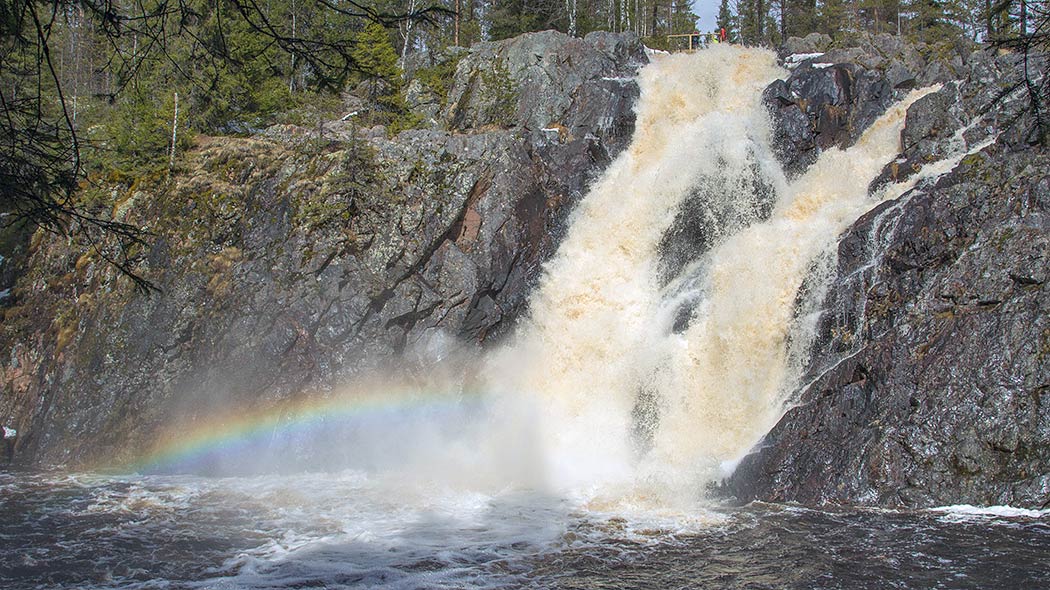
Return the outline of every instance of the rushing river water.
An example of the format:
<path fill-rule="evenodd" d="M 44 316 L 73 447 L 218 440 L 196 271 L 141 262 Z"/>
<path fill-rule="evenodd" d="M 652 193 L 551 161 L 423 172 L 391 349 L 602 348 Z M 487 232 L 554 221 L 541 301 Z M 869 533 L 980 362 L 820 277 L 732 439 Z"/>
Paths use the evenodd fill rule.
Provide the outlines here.
<path fill-rule="evenodd" d="M 797 385 L 830 262 L 838 234 L 882 199 L 900 197 L 910 186 L 893 185 L 871 196 L 867 184 L 897 153 L 907 105 L 933 89 L 917 90 L 883 116 L 847 151 L 828 149 L 802 177 L 788 180 L 773 155 L 762 89 L 785 73 L 767 51 L 720 47 L 694 55 L 666 57 L 641 71 L 636 138 L 581 203 L 562 244 L 530 299 L 530 312 L 503 348 L 470 360 L 474 369 L 402 383 L 389 374 L 294 405 L 261 405 L 189 425 L 172 416 L 171 431 L 128 463 L 103 466 L 132 475 L 0 473 L 0 590 L 70 588 L 712 588 L 1050 588 L 1050 514 L 1015 510 L 817 511 L 776 505 L 720 506 L 701 492 L 726 474 L 779 418 Z M 677 261 L 666 246 L 678 215 L 693 206 L 707 241 Z M 976 147 L 961 144 L 957 159 Z"/>
<path fill-rule="evenodd" d="M 1021 511 L 968 511 L 963 508 L 928 511 L 817 511 L 778 505 L 752 505 L 739 508 L 695 507 L 688 512 L 602 511 L 584 501 L 512 490 L 484 493 L 437 487 L 423 490 L 418 482 L 384 481 L 357 471 L 340 474 L 227 478 L 0 473 L 0 587 L 10 590 L 37 588 L 635 588 L 871 588 L 1050 588 L 1050 514 Z"/>

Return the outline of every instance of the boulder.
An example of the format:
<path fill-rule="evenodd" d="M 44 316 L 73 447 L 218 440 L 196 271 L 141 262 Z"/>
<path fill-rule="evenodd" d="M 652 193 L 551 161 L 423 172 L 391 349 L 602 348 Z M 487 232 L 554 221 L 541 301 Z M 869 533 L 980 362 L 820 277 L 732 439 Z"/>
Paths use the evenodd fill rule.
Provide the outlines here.
<path fill-rule="evenodd" d="M 787 80 L 772 84 L 766 92 L 786 169 L 803 170 L 822 148 L 852 143 L 870 118 L 857 113 L 875 112 L 913 86 L 942 85 L 909 107 L 899 156 L 887 165 L 868 190 L 909 178 L 924 167 L 941 160 L 959 163 L 947 175 L 924 181 L 897 200 L 883 203 L 856 221 L 839 240 L 836 271 L 823 302 L 817 337 L 808 353 L 799 387 L 785 416 L 724 483 L 724 489 L 741 500 L 788 501 L 811 505 L 842 504 L 916 508 L 961 503 L 1046 508 L 1050 502 L 1050 405 L 1050 330 L 1046 279 L 1050 246 L 1050 152 L 1027 141 L 1033 122 L 1024 106 L 1022 56 L 956 44 L 951 55 L 937 57 L 930 49 L 880 36 L 802 63 Z M 876 75 L 867 93 L 857 90 L 856 80 Z M 850 124 L 826 126 L 828 109 Z M 1030 55 L 1032 71 L 1043 71 L 1043 57 Z"/>
<path fill-rule="evenodd" d="M 832 46 L 832 38 L 826 34 L 813 32 L 803 38 L 795 37 L 791 37 L 787 39 L 780 49 L 780 55 L 784 57 L 792 55 L 805 55 L 825 52 Z"/>
<path fill-rule="evenodd" d="M 902 147 L 901 156 L 887 165 L 879 176 L 872 182 L 870 190 L 874 191 L 888 182 L 896 182 L 909 178 L 927 164 L 957 155 L 985 142 L 993 141 L 1001 135 L 1006 142 L 1017 143 L 1010 133 L 1026 126 L 1024 121 L 1026 100 L 1024 93 L 1018 91 L 1023 85 L 1023 70 L 1018 67 L 1018 56 L 1011 54 L 996 55 L 989 51 L 971 52 L 966 67 L 968 75 L 942 84 L 939 90 L 916 101 L 908 110 L 905 128 L 901 136 Z M 1036 60 L 1033 67 L 1040 67 L 1041 60 Z"/>
<path fill-rule="evenodd" d="M 932 47 L 899 42 L 894 36 L 863 37 L 857 46 L 840 47 L 799 62 L 786 80 L 774 82 L 766 89 L 764 99 L 772 117 L 776 155 L 790 177 L 799 174 L 815 161 L 821 151 L 833 146 L 848 147 L 892 104 L 914 89 L 941 85 L 940 91 L 917 102 L 909 111 L 902 161 L 890 163 L 872 186 L 873 190 L 893 179 L 901 180 L 928 162 L 944 157 L 959 147 L 961 140 L 973 145 L 1008 127 L 1007 122 L 1016 119 L 1023 111 L 1024 95 L 1003 89 L 1017 89 L 1024 76 L 1019 54 L 975 51 L 967 43 L 958 43 L 952 56 L 938 56 Z M 1041 67 L 1042 57 L 1029 65 L 1035 72 Z"/>
<path fill-rule="evenodd" d="M 846 147 L 854 143 L 868 126 L 880 116 L 888 106 L 900 97 L 900 93 L 880 72 L 869 70 L 850 62 L 836 63 L 826 56 L 817 60 L 807 60 L 794 70 L 786 80 L 774 82 L 765 91 L 764 100 L 772 115 L 775 153 L 789 176 L 798 175 L 816 160 L 820 152 L 832 146 Z"/>

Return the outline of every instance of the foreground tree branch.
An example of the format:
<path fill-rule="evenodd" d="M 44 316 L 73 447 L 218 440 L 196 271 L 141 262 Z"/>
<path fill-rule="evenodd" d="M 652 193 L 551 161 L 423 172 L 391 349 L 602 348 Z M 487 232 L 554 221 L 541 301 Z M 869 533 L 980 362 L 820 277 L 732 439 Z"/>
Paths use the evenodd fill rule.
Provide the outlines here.
<path fill-rule="evenodd" d="M 196 62 L 227 64 L 235 62 L 236 42 L 230 39 L 227 18 L 237 20 L 308 70 L 315 87 L 340 91 L 348 78 L 362 69 L 354 58 L 354 39 L 352 34 L 330 35 L 286 31 L 269 4 L 263 5 L 254 0 L 135 0 L 119 3 L 112 0 L 8 0 L 0 3 L 0 208 L 7 224 L 26 223 L 52 233 L 83 238 L 99 255 L 132 280 L 137 289 L 148 294 L 157 288 L 135 271 L 136 263 L 128 254 L 132 245 L 144 246 L 150 235 L 139 227 L 110 219 L 76 201 L 86 179 L 82 155 L 84 144 L 69 106 L 69 100 L 54 54 L 56 25 L 68 11 L 82 13 L 92 32 L 107 49 L 108 56 L 102 67 L 110 85 L 102 97 L 111 104 L 134 83 L 151 64 L 165 62 L 178 76 L 207 95 L 216 84 L 172 55 L 173 42 L 189 39 L 197 53 Z M 428 22 L 452 12 L 435 5 L 405 12 L 384 12 L 354 0 L 315 0 L 310 8 L 347 18 L 390 26 L 406 21 Z M 219 20 L 213 38 L 198 28 L 210 12 Z"/>

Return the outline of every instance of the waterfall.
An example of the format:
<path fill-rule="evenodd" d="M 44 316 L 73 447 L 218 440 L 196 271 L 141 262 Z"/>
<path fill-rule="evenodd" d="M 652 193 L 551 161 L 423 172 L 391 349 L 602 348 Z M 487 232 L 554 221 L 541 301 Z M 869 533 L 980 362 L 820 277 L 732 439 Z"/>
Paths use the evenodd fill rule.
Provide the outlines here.
<path fill-rule="evenodd" d="M 675 498 L 723 475 L 782 415 L 815 323 L 814 306 L 819 303 L 837 236 L 880 198 L 867 195 L 868 184 L 897 153 L 906 108 L 926 91 L 916 91 L 884 115 L 848 150 L 828 149 L 804 175 L 789 182 L 773 156 L 769 116 L 761 98 L 765 86 L 785 74 L 770 51 L 723 46 L 694 54 L 660 57 L 639 74 L 641 93 L 634 141 L 592 188 L 573 215 L 567 234 L 531 299 L 529 314 L 512 342 L 488 363 L 488 380 L 497 389 L 532 400 L 550 481 L 567 489 L 599 489 L 612 496 Z"/>
<path fill-rule="evenodd" d="M 829 149 L 800 177 L 788 180 L 773 154 L 771 124 L 761 93 L 773 81 L 786 75 L 770 51 L 722 45 L 693 54 L 659 56 L 639 73 L 640 94 L 634 140 L 595 183 L 571 216 L 567 232 L 531 295 L 527 313 L 506 345 L 479 358 L 440 337 L 402 358 L 405 366 L 348 384 L 336 395 L 311 397 L 276 414 L 266 409 L 216 421 L 188 435 L 181 434 L 143 459 L 141 464 L 178 471 L 198 461 L 217 473 L 351 468 L 389 478 L 397 489 L 532 490 L 618 512 L 628 504 L 677 509 L 682 501 L 693 505 L 709 483 L 723 478 L 778 420 L 791 400 L 815 329 L 839 234 L 882 199 L 898 197 L 923 174 L 869 196 L 868 184 L 897 153 L 906 108 L 929 89 L 914 92 L 881 117 L 847 150 Z"/>

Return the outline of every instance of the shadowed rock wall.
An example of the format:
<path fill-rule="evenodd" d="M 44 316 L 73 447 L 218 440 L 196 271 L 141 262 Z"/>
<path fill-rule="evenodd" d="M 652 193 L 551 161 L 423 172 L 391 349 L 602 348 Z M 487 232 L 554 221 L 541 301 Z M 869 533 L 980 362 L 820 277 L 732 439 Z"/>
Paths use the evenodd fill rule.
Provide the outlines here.
<path fill-rule="evenodd" d="M 461 347 L 472 348 L 505 332 L 522 311 L 529 288 L 563 232 L 565 219 L 588 185 L 629 141 L 638 89 L 632 78 L 647 58 L 637 37 L 597 34 L 579 40 L 548 31 L 475 47 L 461 59 L 442 120 L 432 129 L 406 131 L 389 140 L 381 130 L 357 130 L 348 122 L 332 122 L 319 131 L 282 126 L 254 138 L 202 138 L 169 186 L 118 187 L 117 218 L 146 227 L 156 235 L 144 256 L 143 273 L 163 291 L 150 297 L 139 295 L 95 253 L 43 234 L 33 238 L 31 257 L 3 311 L 0 420 L 19 429 L 19 461 L 70 465 L 131 455 L 149 445 L 161 425 L 176 416 L 191 426 L 227 408 L 260 409 L 327 389 L 392 362 L 407 372 L 427 370 L 428 363 Z"/>

